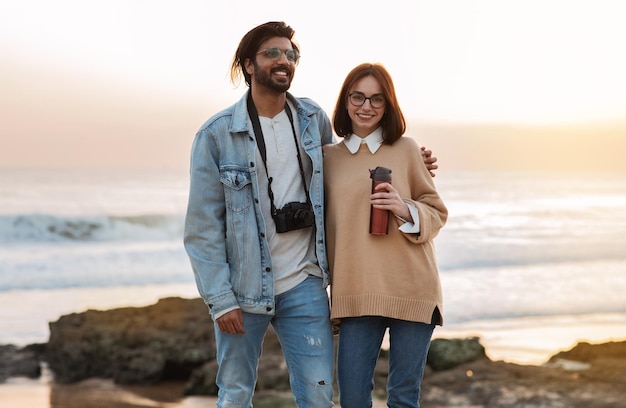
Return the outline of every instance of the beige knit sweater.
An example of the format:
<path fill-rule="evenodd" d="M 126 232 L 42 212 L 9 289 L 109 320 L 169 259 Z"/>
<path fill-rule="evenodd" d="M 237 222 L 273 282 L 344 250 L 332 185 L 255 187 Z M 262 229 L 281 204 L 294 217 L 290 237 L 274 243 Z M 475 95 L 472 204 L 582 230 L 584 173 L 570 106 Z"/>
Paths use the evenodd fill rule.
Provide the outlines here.
<path fill-rule="evenodd" d="M 391 146 L 383 144 L 376 153 L 372 154 L 366 145 L 362 145 L 357 153 L 352 155 L 343 143 L 324 146 L 324 160 L 327 246 L 331 273 L 331 318 L 336 319 L 368 315 L 388 317 L 410 321 L 430 323 L 436 307 L 443 314 L 441 289 L 433 241 L 447 219 L 447 209 L 436 191 L 433 180 L 423 162 L 417 142 L 407 137 L 402 137 Z M 368 171 L 379 166 L 392 169 L 392 183 L 403 199 L 411 201 L 419 211 L 420 234 L 405 234 L 397 229 L 403 223 L 390 214 L 389 235 L 377 236 L 369 234 L 369 225 L 371 180 Z M 444 324 L 442 318 L 434 323 Z"/>

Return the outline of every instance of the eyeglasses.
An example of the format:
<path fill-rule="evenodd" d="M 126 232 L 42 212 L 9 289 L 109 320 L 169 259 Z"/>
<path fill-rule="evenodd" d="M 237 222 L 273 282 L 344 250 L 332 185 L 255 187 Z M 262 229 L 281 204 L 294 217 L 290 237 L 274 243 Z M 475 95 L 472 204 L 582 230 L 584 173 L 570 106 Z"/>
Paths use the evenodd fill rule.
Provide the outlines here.
<path fill-rule="evenodd" d="M 353 92 L 348 95 L 350 103 L 355 106 L 359 107 L 363 106 L 366 100 L 369 100 L 372 108 L 381 108 L 385 106 L 386 100 L 384 96 L 379 94 L 373 95 L 370 97 L 365 97 L 362 93 L 358 92 Z"/>
<path fill-rule="evenodd" d="M 299 61 L 300 56 L 297 50 L 293 49 L 281 49 L 277 47 L 270 47 L 257 52 L 257 55 L 264 54 L 268 58 L 272 59 L 276 59 L 280 58 L 283 53 L 284 53 L 288 61 L 295 64 Z"/>

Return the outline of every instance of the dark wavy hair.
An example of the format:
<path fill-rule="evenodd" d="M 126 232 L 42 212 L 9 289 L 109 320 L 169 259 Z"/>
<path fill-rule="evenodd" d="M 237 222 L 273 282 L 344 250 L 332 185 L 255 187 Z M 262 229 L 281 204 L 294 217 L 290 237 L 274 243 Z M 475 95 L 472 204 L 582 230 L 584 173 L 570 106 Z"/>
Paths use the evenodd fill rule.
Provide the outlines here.
<path fill-rule="evenodd" d="M 249 31 L 241 40 L 233 58 L 230 70 L 230 75 L 232 83 L 237 86 L 242 74 L 248 88 L 251 84 L 251 76 L 246 72 L 245 65 L 246 58 L 255 61 L 257 53 L 261 44 L 267 40 L 274 37 L 284 37 L 290 40 L 293 48 L 299 52 L 298 44 L 293 39 L 295 31 L 284 22 L 267 22 L 256 27 Z"/>
<path fill-rule="evenodd" d="M 338 97 L 333 115 L 333 126 L 336 134 L 340 137 L 348 137 L 353 134 L 352 121 L 349 116 L 347 106 L 349 99 L 348 95 L 352 87 L 360 80 L 365 77 L 370 76 L 374 77 L 380 84 L 383 90 L 383 95 L 386 101 L 384 113 L 380 123 L 383 129 L 383 143 L 390 145 L 400 138 L 406 130 L 406 124 L 404 116 L 400 108 L 391 76 L 381 63 L 363 63 L 354 68 L 347 76 L 342 86 Z"/>

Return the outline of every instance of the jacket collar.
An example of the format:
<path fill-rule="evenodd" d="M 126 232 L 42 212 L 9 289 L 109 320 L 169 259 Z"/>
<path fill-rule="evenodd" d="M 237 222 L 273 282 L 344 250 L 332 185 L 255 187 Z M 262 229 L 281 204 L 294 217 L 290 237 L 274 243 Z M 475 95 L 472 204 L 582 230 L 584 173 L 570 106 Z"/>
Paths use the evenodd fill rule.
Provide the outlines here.
<path fill-rule="evenodd" d="M 247 100 L 248 90 L 233 107 L 230 129 L 231 133 L 249 132 L 248 121 Z M 289 104 L 294 108 L 297 113 L 301 129 L 301 131 L 305 128 L 309 121 L 308 118 L 317 113 L 321 108 L 314 103 L 310 103 L 306 98 L 297 98 L 288 92 L 287 97 Z"/>

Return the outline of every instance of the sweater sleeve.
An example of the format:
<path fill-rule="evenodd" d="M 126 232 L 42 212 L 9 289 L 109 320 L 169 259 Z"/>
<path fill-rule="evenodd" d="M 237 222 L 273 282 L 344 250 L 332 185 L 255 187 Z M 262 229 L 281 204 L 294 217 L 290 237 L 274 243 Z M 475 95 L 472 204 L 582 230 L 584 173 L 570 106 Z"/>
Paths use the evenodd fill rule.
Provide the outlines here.
<path fill-rule="evenodd" d="M 410 187 L 410 191 L 411 197 L 402 197 L 407 201 L 411 202 L 417 210 L 419 216 L 420 234 L 403 234 L 408 240 L 416 244 L 420 244 L 434 239 L 445 224 L 448 216 L 448 211 L 444 203 L 436 189 L 433 178 L 428 171 L 423 161 L 419 147 L 415 141 L 407 137 L 403 137 L 406 143 L 410 145 L 403 149 L 406 155 L 405 159 L 407 164 L 407 177 Z"/>

